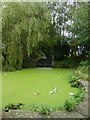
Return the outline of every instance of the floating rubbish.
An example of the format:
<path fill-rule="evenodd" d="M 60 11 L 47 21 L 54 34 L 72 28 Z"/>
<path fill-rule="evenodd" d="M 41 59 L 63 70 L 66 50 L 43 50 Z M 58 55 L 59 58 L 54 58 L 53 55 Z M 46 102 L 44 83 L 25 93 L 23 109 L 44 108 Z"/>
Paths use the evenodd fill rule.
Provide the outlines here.
<path fill-rule="evenodd" d="M 41 94 L 38 92 L 34 92 L 33 95 L 36 96 Z"/>
<path fill-rule="evenodd" d="M 74 94 L 72 92 L 68 92 L 70 93 L 68 94 L 73 96 Z"/>

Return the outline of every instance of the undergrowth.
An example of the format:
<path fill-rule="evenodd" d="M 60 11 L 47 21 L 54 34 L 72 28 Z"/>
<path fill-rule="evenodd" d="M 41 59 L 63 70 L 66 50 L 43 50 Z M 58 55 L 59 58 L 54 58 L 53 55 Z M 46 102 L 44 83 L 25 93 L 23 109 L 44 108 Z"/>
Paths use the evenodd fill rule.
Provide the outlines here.
<path fill-rule="evenodd" d="M 64 105 L 64 109 L 70 112 L 70 111 L 74 110 L 79 103 L 84 100 L 85 96 L 85 91 L 83 90 L 79 90 L 79 92 L 74 95 L 71 99 L 65 101 Z"/>

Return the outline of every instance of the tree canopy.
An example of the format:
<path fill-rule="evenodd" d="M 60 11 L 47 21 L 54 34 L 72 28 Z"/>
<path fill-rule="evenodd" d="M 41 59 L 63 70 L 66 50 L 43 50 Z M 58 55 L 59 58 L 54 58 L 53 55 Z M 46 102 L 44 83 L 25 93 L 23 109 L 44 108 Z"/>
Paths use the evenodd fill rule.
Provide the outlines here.
<path fill-rule="evenodd" d="M 80 2 L 81 3 L 73 2 L 75 3 L 63 2 L 58 2 L 36 3 L 31 2 L 27 3 L 21 2 L 5 2 L 4 5 L 2 12 L 3 17 L 2 18 L 2 52 L 3 68 L 6 70 L 13 70 L 20 69 L 24 67 L 35 67 L 37 62 L 41 58 L 45 57 L 49 59 L 54 59 L 54 62 L 59 61 L 67 60 L 71 59 L 66 63 L 68 64 L 76 58 L 79 62 L 83 59 L 87 59 L 89 45 L 88 44 L 88 33 L 89 29 L 88 24 L 88 10 L 89 6 L 88 3 Z"/>
<path fill-rule="evenodd" d="M 27 53 L 29 58 L 31 53 L 32 53 L 32 49 L 36 46 L 39 41 L 42 41 L 47 40 L 48 34 L 49 31 L 48 31 L 50 20 L 50 14 L 48 9 L 45 4 L 41 3 L 5 3 L 5 7 L 3 10 L 2 30 L 2 35 L 3 37 L 2 42 L 4 47 L 3 49 L 3 53 L 5 64 L 16 69 L 20 69 L 22 66 L 24 55 L 27 55 Z"/>

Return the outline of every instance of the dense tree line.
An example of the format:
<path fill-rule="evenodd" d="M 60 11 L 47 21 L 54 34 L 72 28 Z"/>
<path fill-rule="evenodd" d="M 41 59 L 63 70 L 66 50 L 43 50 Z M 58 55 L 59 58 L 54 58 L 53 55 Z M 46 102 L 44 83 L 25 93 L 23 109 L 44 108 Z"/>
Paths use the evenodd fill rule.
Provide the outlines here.
<path fill-rule="evenodd" d="M 89 8 L 89 4 L 84 2 L 76 3 L 77 2 L 71 3 L 67 2 L 61 3 L 57 2 L 55 3 L 49 3 L 49 7 L 51 8 L 53 12 L 52 13 L 52 20 L 55 30 L 56 28 L 57 34 L 58 36 L 56 41 L 58 41 L 56 46 L 56 51 L 55 53 L 56 59 L 59 57 L 63 56 L 64 61 L 65 65 L 63 66 L 68 66 L 68 65 L 72 67 L 79 64 L 76 63 L 78 63 L 82 60 L 84 60 L 88 59 L 89 43 L 89 18 L 90 20 L 88 13 Z M 57 47 L 59 47 L 59 49 L 58 51 Z M 63 47 L 64 45 L 64 49 Z M 71 62 L 71 66 L 70 64 Z M 60 66 L 62 66 L 61 64 Z M 60 59 L 59 60 L 60 62 Z M 61 63 L 62 65 L 62 62 Z M 56 64 L 55 65 L 56 67 Z"/>
<path fill-rule="evenodd" d="M 4 3 L 4 6 L 2 11 L 3 15 L 2 20 L 2 55 L 3 69 L 13 71 L 11 70 L 21 69 L 24 67 L 36 67 L 38 63 L 41 59 L 53 62 L 53 67 L 74 67 L 82 60 L 86 60 L 88 57 L 88 48 L 89 50 L 88 35 L 89 30 L 88 23 L 89 19 L 88 14 L 88 10 L 89 6 L 88 3 L 72 3 L 72 4 L 67 2 L 63 3 L 56 2 L 38 3 L 11 3 L 7 2 L 9 3 Z"/>

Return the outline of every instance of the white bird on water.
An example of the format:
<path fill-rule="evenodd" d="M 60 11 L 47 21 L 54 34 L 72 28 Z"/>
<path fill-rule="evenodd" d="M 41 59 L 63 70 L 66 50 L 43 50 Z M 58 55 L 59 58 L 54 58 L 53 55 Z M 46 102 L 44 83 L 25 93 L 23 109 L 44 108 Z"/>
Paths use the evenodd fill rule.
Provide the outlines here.
<path fill-rule="evenodd" d="M 56 92 L 57 88 L 55 87 L 53 87 L 53 91 Z"/>
<path fill-rule="evenodd" d="M 54 91 L 50 91 L 49 94 L 50 95 L 56 92 L 57 90 L 57 89 L 54 85 L 53 90 Z"/>
<path fill-rule="evenodd" d="M 53 94 L 53 91 L 51 91 L 50 90 L 49 95 Z"/>

